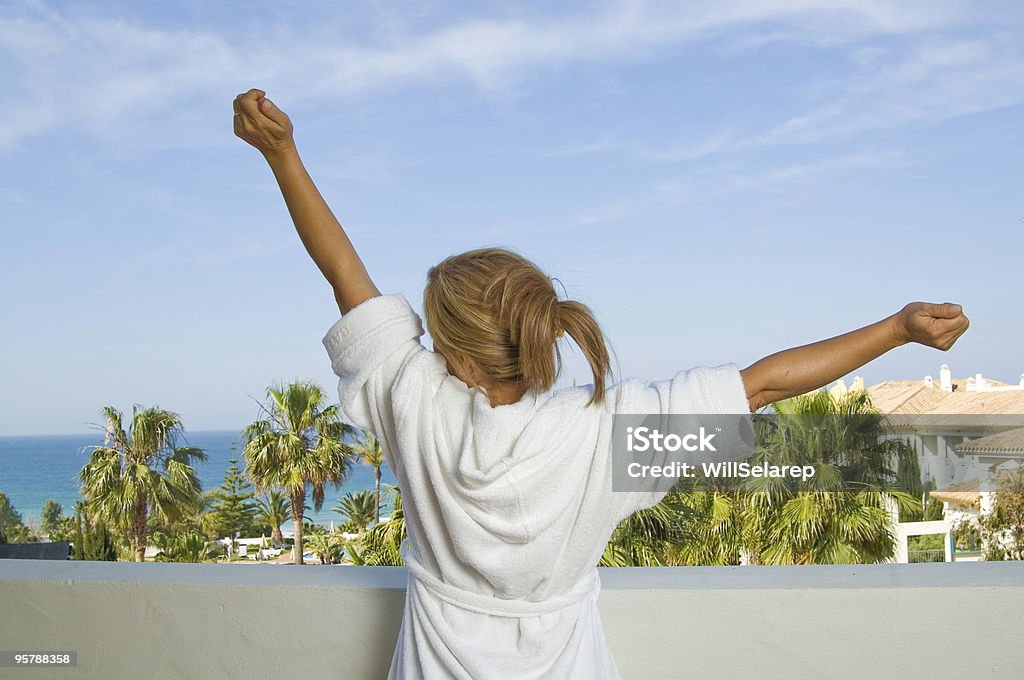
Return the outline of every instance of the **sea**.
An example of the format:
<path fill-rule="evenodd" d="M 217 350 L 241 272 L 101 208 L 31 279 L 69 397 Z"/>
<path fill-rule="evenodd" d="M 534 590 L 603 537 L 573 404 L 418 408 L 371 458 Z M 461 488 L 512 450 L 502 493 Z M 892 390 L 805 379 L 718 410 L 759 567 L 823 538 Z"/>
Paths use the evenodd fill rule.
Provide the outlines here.
<path fill-rule="evenodd" d="M 53 499 L 61 504 L 64 515 L 74 515 L 74 503 L 80 499 L 78 475 L 88 460 L 92 448 L 103 444 L 103 433 L 90 434 L 22 436 L 0 436 L 0 489 L 26 522 L 38 527 L 45 500 Z M 190 433 L 178 444 L 202 448 L 209 460 L 195 463 L 196 471 L 203 491 L 213 490 L 221 484 L 233 458 L 238 458 L 238 467 L 244 471 L 244 460 L 241 455 L 243 442 L 239 431 L 199 431 Z M 329 528 L 332 522 L 339 526 L 344 520 L 341 514 L 332 510 L 346 493 L 374 489 L 374 472 L 371 466 L 359 462 L 339 488 L 328 485 L 325 491 L 325 500 L 320 512 L 313 512 L 312 488 L 308 486 L 306 519 Z M 394 476 L 386 464 L 382 469 L 382 518 L 390 514 L 391 506 L 386 485 L 397 485 Z M 290 534 L 291 523 L 290 519 L 283 528 Z"/>

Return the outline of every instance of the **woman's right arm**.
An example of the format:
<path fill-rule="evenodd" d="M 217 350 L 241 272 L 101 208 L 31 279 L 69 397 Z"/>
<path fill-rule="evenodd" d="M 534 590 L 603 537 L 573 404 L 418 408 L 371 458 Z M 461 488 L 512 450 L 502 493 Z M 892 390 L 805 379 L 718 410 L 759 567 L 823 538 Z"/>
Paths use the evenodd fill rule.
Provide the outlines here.
<path fill-rule="evenodd" d="M 236 135 L 259 150 L 264 156 L 274 174 L 296 229 L 307 251 L 331 286 L 340 311 L 344 314 L 369 298 L 380 296 L 380 292 L 374 284 L 354 247 L 307 172 L 298 154 L 293 137 L 293 127 L 290 119 L 267 98 L 262 90 L 252 89 L 234 99 L 234 130 Z"/>

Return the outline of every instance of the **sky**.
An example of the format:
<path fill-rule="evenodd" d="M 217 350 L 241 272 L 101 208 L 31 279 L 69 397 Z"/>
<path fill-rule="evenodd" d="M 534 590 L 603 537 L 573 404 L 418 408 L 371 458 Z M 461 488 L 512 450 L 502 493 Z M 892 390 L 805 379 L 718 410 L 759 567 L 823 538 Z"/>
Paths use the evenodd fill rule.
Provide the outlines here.
<path fill-rule="evenodd" d="M 1014 2 L 758 1 L 553 3 L 459 2 L 50 2 L 9 0 L 0 7 L 0 206 L 0 334 L 0 435 L 89 432 L 105 406 L 157 405 L 180 413 L 187 430 L 234 429 L 254 421 L 268 385 L 297 378 L 316 379 L 335 400 L 338 387 L 321 340 L 339 316 L 331 291 L 301 247 L 271 174 L 259 153 L 232 135 L 232 98 L 253 86 L 263 89 L 293 120 L 298 151 L 383 292 L 401 293 L 421 312 L 426 269 L 450 254 L 481 246 L 507 246 L 529 257 L 561 284 L 559 291 L 592 307 L 615 353 L 615 378 L 667 379 L 692 365 L 750 364 L 762 356 L 867 325 L 916 300 L 960 302 L 973 324 L 948 353 L 913 345 L 895 350 L 857 371 L 869 385 L 887 379 L 918 379 L 949 362 L 956 377 L 976 374 L 1016 384 L 1024 368 L 1021 274 L 1024 261 L 1021 150 L 1024 146 L 1024 7 Z M 592 382 L 587 366 L 570 344 L 561 384 Z"/>

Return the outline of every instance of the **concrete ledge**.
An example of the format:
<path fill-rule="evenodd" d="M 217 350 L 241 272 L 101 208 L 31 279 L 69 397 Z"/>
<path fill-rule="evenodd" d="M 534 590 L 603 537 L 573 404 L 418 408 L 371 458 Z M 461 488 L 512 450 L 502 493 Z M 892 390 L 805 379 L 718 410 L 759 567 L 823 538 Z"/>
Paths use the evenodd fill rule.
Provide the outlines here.
<path fill-rule="evenodd" d="M 963 563 L 852 566 L 602 569 L 601 609 L 604 625 L 624 678 L 732 677 L 780 678 L 1024 678 L 1024 656 L 1017 639 L 1024 628 L 1024 563 Z M 0 559 L 0 650 L 76 650 L 79 664 L 76 669 L 5 669 L 4 677 L 123 678 L 288 677 L 385 678 L 404 605 L 405 568 L 78 562 Z"/>
<path fill-rule="evenodd" d="M 599 568 L 603 590 L 663 589 L 693 590 L 929 587 L 1024 587 L 1024 562 L 963 562 L 906 564 L 777 566 L 618 568 Z M 0 581 L 44 581 L 205 585 L 254 585 L 405 589 L 408 571 L 403 567 L 334 567 L 261 564 L 206 564 L 60 561 L 0 559 Z"/>

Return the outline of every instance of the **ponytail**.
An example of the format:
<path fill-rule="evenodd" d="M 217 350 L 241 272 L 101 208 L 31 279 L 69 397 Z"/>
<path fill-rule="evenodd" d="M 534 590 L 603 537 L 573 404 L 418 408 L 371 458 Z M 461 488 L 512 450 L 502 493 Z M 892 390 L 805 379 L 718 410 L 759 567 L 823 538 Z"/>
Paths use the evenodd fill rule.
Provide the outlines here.
<path fill-rule="evenodd" d="M 604 403 L 605 379 L 610 370 L 610 358 L 603 334 L 589 307 L 577 301 L 569 300 L 558 301 L 560 328 L 558 334 L 563 330 L 570 335 L 583 352 L 592 370 L 594 382 L 594 393 L 588 405 Z"/>

